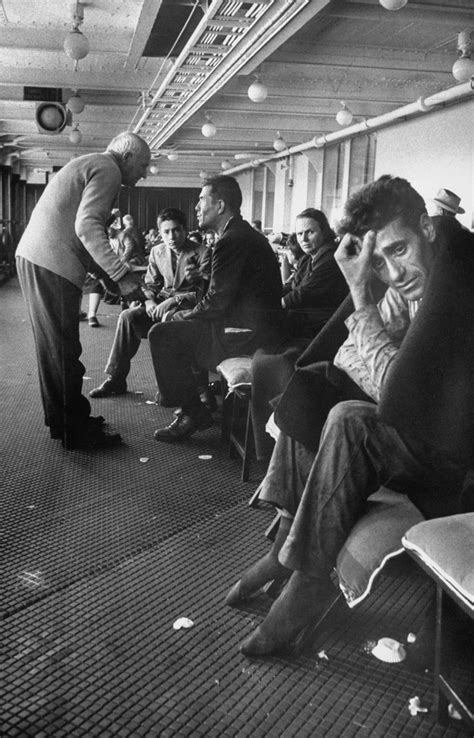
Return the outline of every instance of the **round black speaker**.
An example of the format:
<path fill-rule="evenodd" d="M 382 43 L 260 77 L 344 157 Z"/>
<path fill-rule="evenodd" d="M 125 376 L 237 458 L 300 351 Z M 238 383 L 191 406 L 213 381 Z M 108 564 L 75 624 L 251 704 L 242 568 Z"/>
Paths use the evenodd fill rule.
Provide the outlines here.
<path fill-rule="evenodd" d="M 40 132 L 48 134 L 58 134 L 63 130 L 67 122 L 67 112 L 66 108 L 63 104 L 56 102 L 42 102 L 37 105 L 35 116 L 36 124 Z"/>

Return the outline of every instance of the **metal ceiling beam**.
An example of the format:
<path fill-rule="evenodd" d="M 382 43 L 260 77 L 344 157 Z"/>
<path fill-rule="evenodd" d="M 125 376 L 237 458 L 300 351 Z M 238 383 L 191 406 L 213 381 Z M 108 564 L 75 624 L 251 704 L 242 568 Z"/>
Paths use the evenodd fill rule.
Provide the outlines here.
<path fill-rule="evenodd" d="M 248 24 L 238 35 L 229 37 L 226 33 L 227 26 L 217 33 L 215 29 L 218 17 L 223 14 L 229 3 L 222 0 L 215 0 L 210 5 L 205 15 L 176 61 L 160 88 L 154 92 L 152 101 L 146 110 L 140 109 L 129 127 L 140 134 L 144 129 L 157 100 L 163 96 L 169 84 L 175 84 L 183 66 L 189 75 L 192 65 L 188 62 L 193 58 L 199 58 L 203 53 L 209 56 L 209 63 L 202 66 L 193 81 L 194 90 L 192 95 L 182 101 L 180 106 L 171 119 L 162 123 L 161 127 L 157 127 L 154 136 L 145 136 L 152 150 L 158 148 L 199 109 L 256 54 L 277 36 L 279 37 L 283 29 L 309 5 L 309 0 L 269 0 L 265 3 L 249 0 L 247 14 L 252 20 L 252 25 Z M 311 4 L 312 16 L 320 11 L 330 0 L 319 0 Z M 227 35 L 228 44 L 215 44 L 215 38 Z M 230 22 L 233 14 L 228 13 Z"/>

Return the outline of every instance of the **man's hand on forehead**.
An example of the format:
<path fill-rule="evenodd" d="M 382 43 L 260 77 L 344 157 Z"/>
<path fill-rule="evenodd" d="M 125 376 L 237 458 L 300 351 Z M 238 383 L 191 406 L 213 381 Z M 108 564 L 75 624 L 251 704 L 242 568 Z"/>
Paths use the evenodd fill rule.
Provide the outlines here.
<path fill-rule="evenodd" d="M 335 253 L 335 258 L 343 274 L 350 289 L 355 304 L 364 305 L 371 301 L 370 292 L 370 283 L 373 275 L 372 266 L 372 259 L 375 246 L 376 236 L 375 231 L 369 231 L 361 238 L 349 233 L 345 234 L 340 243 Z"/>

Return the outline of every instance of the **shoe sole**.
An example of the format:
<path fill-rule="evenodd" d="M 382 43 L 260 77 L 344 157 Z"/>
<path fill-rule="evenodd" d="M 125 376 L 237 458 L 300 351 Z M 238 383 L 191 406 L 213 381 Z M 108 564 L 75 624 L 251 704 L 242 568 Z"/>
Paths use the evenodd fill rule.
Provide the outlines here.
<path fill-rule="evenodd" d="M 173 443 L 185 440 L 195 433 L 197 432 L 207 430 L 213 426 L 212 419 L 209 423 L 205 423 L 201 425 L 189 432 L 183 435 L 179 435 L 173 436 L 174 435 L 162 436 L 158 435 L 156 431 L 154 434 L 154 438 L 156 441 L 160 441 L 168 443 Z"/>
<path fill-rule="evenodd" d="M 89 392 L 89 396 L 93 398 L 103 398 L 110 397 L 115 395 L 119 396 L 127 393 L 126 389 L 122 390 L 115 391 L 106 391 L 98 393 L 96 390 L 92 390 Z"/>

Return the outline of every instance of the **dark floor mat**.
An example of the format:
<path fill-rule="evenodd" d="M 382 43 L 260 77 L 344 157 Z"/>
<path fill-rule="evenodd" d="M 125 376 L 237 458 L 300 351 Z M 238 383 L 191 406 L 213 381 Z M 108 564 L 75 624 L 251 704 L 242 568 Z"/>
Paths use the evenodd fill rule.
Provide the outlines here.
<path fill-rule="evenodd" d="M 386 635 L 403 640 L 420 626 L 432 587 L 413 564 L 391 576 L 380 577 L 370 598 L 353 612 L 340 601 L 299 654 L 288 653 L 262 660 L 245 659 L 237 646 L 260 622 L 271 603 L 262 593 L 236 610 L 224 606 L 224 595 L 245 568 L 268 548 L 263 533 L 273 514 L 268 510 L 250 510 L 245 502 L 258 484 L 261 468 L 254 464 L 250 484 L 240 482 L 240 461 L 230 459 L 220 440 L 219 424 L 178 446 L 155 443 L 152 429 L 168 421 L 172 411 L 154 405 L 154 379 L 146 340 L 134 361 L 127 395 L 93 401 L 93 414 L 101 414 L 124 435 L 124 446 L 107 452 L 67 452 L 48 437 L 42 418 L 31 334 L 18 287 L 13 280 L 0 289 L 0 316 L 3 431 L 0 436 L 0 535 L 2 635 L 0 643 L 1 735 L 10 738 L 56 736 L 60 738 L 175 736 L 318 738 L 322 736 L 408 736 L 458 737 L 457 724 L 445 730 L 435 724 L 431 675 L 409 671 L 408 663 L 384 665 L 363 649 L 367 642 Z M 99 329 L 81 325 L 86 392 L 101 382 L 119 308 L 101 305 Z M 408 711 L 408 699 L 417 694 L 430 711 L 413 718 Z M 193 627 L 176 631 L 172 625 L 180 616 L 192 619 Z"/>

